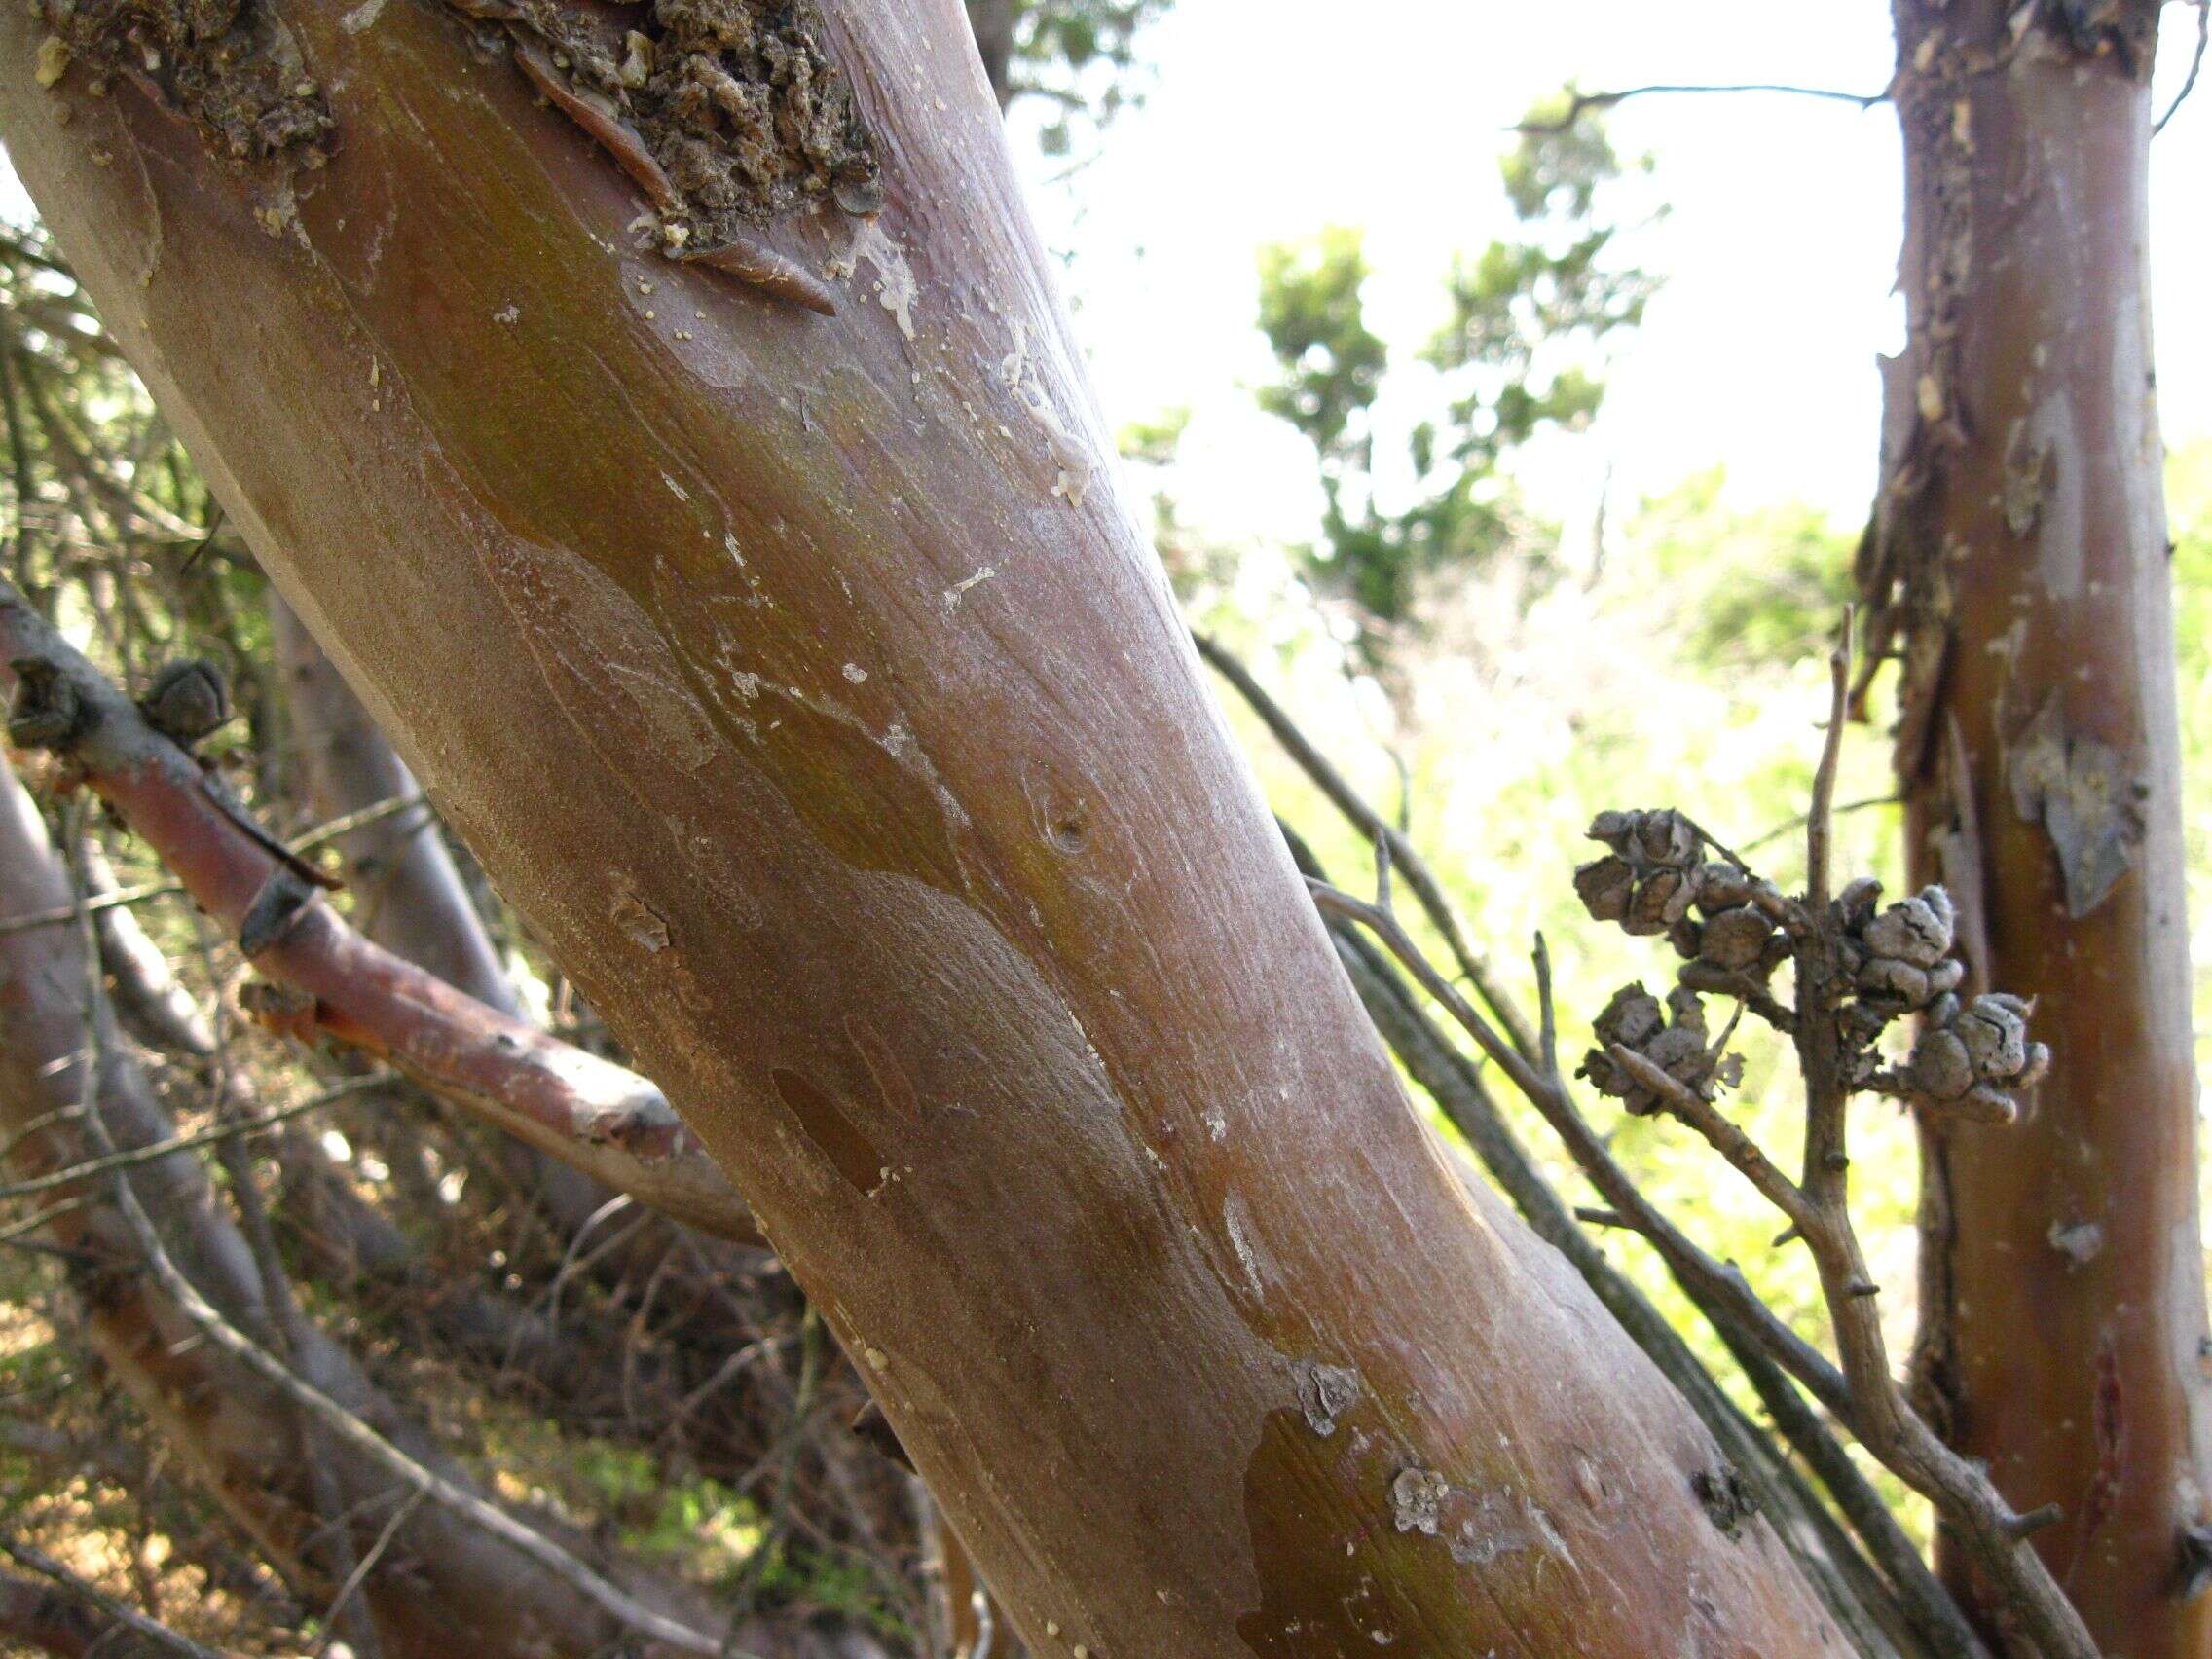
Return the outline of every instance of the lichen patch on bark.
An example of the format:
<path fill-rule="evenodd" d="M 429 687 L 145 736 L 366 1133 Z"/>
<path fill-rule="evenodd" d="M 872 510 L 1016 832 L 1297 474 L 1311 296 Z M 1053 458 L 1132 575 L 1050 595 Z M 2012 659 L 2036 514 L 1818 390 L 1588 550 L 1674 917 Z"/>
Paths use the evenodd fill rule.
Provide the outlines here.
<path fill-rule="evenodd" d="M 33 12 L 51 32 L 41 47 L 40 80 L 51 86 L 82 73 L 87 91 L 102 94 L 118 76 L 131 81 L 162 106 L 189 120 L 213 154 L 236 169 L 317 167 L 326 160 L 333 122 L 319 85 L 309 72 L 296 42 L 265 0 L 34 0 Z"/>

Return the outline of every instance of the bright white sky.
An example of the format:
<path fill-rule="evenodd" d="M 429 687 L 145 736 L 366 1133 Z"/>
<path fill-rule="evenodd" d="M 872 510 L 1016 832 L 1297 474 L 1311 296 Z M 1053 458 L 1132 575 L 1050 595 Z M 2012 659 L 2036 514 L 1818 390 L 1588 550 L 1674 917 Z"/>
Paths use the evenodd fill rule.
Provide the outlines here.
<path fill-rule="evenodd" d="M 1442 279 L 1454 250 L 1474 249 L 1512 228 L 1494 170 L 1504 125 L 1570 79 L 1591 90 L 1650 83 L 1771 81 L 1872 92 L 1887 80 L 1891 55 L 1888 0 L 1557 0 L 1541 5 L 1461 0 L 1180 0 L 1143 41 L 1157 77 L 1147 103 L 1112 128 L 1102 154 L 1069 180 L 1019 132 L 1015 141 L 1049 242 L 1070 256 L 1067 286 L 1109 418 L 1117 426 L 1187 405 L 1195 415 L 1172 488 L 1190 520 L 1223 536 L 1291 542 L 1309 533 L 1317 501 L 1309 459 L 1287 429 L 1256 412 L 1250 391 L 1272 367 L 1255 324 L 1257 248 L 1336 223 L 1368 231 L 1370 324 L 1408 354 L 1443 320 Z M 1899 164 L 1893 112 L 1780 95 L 1639 98 L 1613 113 L 1617 148 L 1656 157 L 1655 193 L 1673 211 L 1628 250 L 1668 283 L 1612 374 L 1606 411 L 1595 434 L 1539 456 L 1528 479 L 1537 503 L 1570 523 L 1588 513 L 1608 471 L 1614 510 L 1723 461 L 1732 498 L 1745 504 L 1802 498 L 1851 524 L 1862 516 L 1872 487 L 1878 398 L 1874 355 L 1899 345 L 1902 307 L 1890 296 L 1899 232 Z M 2202 207 L 2212 166 L 2212 75 L 2154 146 L 2155 311 L 2165 427 L 2170 443 L 2212 433 L 2212 217 Z M 2194 12 L 2169 3 L 2156 102 L 2161 111 L 2181 82 L 2194 42 Z M 25 211 L 14 174 L 0 164 L 0 213 Z"/>
<path fill-rule="evenodd" d="M 1111 129 L 1101 157 L 1065 183 L 1018 138 L 1049 241 L 1073 256 L 1067 282 L 1110 420 L 1118 426 L 1187 403 L 1195 417 L 1173 487 L 1192 520 L 1220 535 L 1293 541 L 1310 530 L 1311 464 L 1289 432 L 1254 410 L 1249 388 L 1271 373 L 1255 319 L 1255 249 L 1337 222 L 1368 230 L 1370 325 L 1410 354 L 1443 318 L 1441 279 L 1455 249 L 1476 249 L 1510 227 L 1494 166 L 1504 125 L 1569 78 L 1592 90 L 1658 82 L 1786 82 L 1871 92 L 1887 81 L 1892 52 L 1888 0 L 1722 0 L 1658 6 L 1647 0 L 1183 0 L 1144 40 L 1158 77 L 1147 104 Z M 1872 492 L 1878 406 L 1875 355 L 1900 343 L 1901 304 L 1891 297 L 1901 220 L 1895 112 L 1778 95 L 1639 98 L 1615 111 L 1611 131 L 1623 155 L 1651 152 L 1671 216 L 1635 244 L 1633 257 L 1668 280 L 1613 379 L 1605 416 L 1590 441 L 1530 478 L 1540 503 L 1568 518 L 1595 498 L 1589 482 L 1611 466 L 1615 510 L 1722 461 L 1736 501 L 1808 500 L 1855 524 Z M 2212 433 L 2212 217 L 2203 208 L 2212 167 L 2211 74 L 2154 146 L 2155 313 L 2168 441 Z M 2169 4 L 2157 92 L 2160 111 L 2181 82 L 2194 42 L 2194 13 Z"/>

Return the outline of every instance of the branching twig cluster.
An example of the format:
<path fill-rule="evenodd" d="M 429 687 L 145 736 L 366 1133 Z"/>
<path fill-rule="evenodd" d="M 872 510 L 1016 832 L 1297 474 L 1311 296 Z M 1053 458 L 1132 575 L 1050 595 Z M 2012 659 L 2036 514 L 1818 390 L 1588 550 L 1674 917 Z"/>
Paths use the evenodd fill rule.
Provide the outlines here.
<path fill-rule="evenodd" d="M 1842 1377 L 1752 1297 L 1736 1272 L 1708 1256 L 1643 1199 L 1589 1128 L 1556 1066 L 1533 1067 L 1431 970 L 1387 907 L 1316 886 L 1316 901 L 1372 928 L 1557 1129 L 1624 1225 L 1645 1235 L 1684 1278 L 1725 1291 L 1746 1331 L 1968 1540 L 2043 1652 L 2067 1659 L 2094 1659 L 2096 1648 L 2064 1593 L 2024 1539 L 2053 1517 L 2014 1513 L 1983 1471 L 1945 1446 L 1909 1403 L 1891 1367 L 1871 1281 L 1849 1210 L 1848 1103 L 1856 1092 L 1889 1093 L 1922 1108 L 2009 1122 L 2013 1093 L 2039 1078 L 2048 1053 L 2026 1038 L 2026 1006 L 1998 994 L 1960 1006 L 1950 903 L 1938 888 L 1877 911 L 1878 885 L 1859 880 L 1830 897 L 1830 812 L 1851 674 L 1845 646 L 1834 653 L 1831 721 L 1808 820 L 1809 885 L 1802 897 L 1786 896 L 1678 811 L 1604 814 L 1591 830 L 1609 851 L 1577 872 L 1577 887 L 1593 915 L 1638 934 L 1664 935 L 1687 960 L 1670 999 L 1671 1019 L 1640 985 L 1621 994 L 1600 1017 L 1583 1075 L 1633 1112 L 1664 1112 L 1692 1128 L 1777 1208 L 1812 1254 L 1831 1318 Z M 1787 1174 L 1716 1103 L 1732 1073 L 1723 1038 L 1709 1043 L 1701 996 L 1726 994 L 1793 1041 L 1808 1104 L 1803 1172 Z M 1920 1014 L 1922 1032 L 1902 1066 L 1883 1066 L 1875 1044 L 1896 1019 Z M 1766 986 L 1785 962 L 1794 967 L 1794 1004 L 1783 1004 Z"/>
<path fill-rule="evenodd" d="M 1840 1366 L 1802 1339 L 1759 1298 L 1737 1267 L 1712 1257 L 1658 1209 L 1617 1161 L 1579 1106 L 1556 1057 L 1557 1010 L 1540 939 L 1536 958 L 1540 1037 L 1533 1052 L 1507 1037 L 1431 963 L 1389 903 L 1395 845 L 1377 835 L 1378 900 L 1369 903 L 1309 876 L 1317 905 L 1371 932 L 1547 1122 L 1604 1203 L 1581 1218 L 1641 1235 L 1739 1355 L 1791 1378 L 1966 1538 L 2038 1652 L 2069 1659 L 2093 1659 L 2097 1650 L 2065 1594 L 2025 1540 L 2056 1516 L 2013 1511 L 1982 1470 L 1946 1447 L 1909 1402 L 1891 1367 L 1872 1281 L 1849 1211 L 1848 1104 L 1856 1093 L 1889 1095 L 1924 1112 L 2009 1123 L 2049 1057 L 2027 1034 L 2028 1005 L 1999 993 L 1962 1001 L 1951 902 L 1937 887 L 1882 908 L 1877 884 L 1863 879 L 1830 890 L 1834 790 L 1851 679 L 1847 645 L 1831 657 L 1831 719 L 1805 826 L 1810 875 L 1803 895 L 1788 895 L 1687 816 L 1674 810 L 1603 813 L 1590 831 L 1605 852 L 1576 871 L 1576 890 L 1593 916 L 1640 936 L 1664 937 L 1683 960 L 1664 1001 L 1639 985 L 1624 988 L 1598 1017 L 1581 1075 L 1631 1113 L 1669 1115 L 1693 1129 L 1778 1209 L 1813 1257 L 1830 1317 Z M 1801 1171 L 1786 1171 L 1724 1111 L 1719 1098 L 1738 1074 L 1728 1043 L 1744 1017 L 1765 1021 L 1791 1042 L 1806 1089 L 1806 1138 Z M 1906 1017 L 1918 1017 L 1918 1034 L 1900 1059 L 1884 1060 L 1881 1038 Z M 1297 728 L 1244 675 L 1239 685 L 1278 735 Z M 1715 1038 L 1705 1007 L 1711 995 L 1733 1000 L 1736 1014 Z M 1972 1638 L 1952 1624 L 1949 1650 L 1972 1651 Z M 1773 982 L 1786 965 L 1793 981 L 1787 1001 Z M 1368 830 L 1372 812 L 1346 814 Z M 1895 1562 L 1899 1539 L 1881 1547 Z"/>

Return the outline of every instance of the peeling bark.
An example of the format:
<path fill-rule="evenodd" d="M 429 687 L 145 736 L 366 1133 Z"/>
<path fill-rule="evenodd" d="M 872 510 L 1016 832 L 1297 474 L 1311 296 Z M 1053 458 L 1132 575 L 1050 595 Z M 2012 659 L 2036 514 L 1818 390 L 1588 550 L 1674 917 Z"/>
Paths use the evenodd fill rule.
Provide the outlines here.
<path fill-rule="evenodd" d="M 996 110 L 954 5 L 824 4 L 825 38 L 884 155 L 882 215 L 788 218 L 778 237 L 850 299 L 827 319 L 753 295 L 703 270 L 624 251 L 642 203 L 632 180 L 504 62 L 478 63 L 450 17 L 393 5 L 352 29 L 336 4 L 289 0 L 282 12 L 331 99 L 337 152 L 297 186 L 297 239 L 264 238 L 234 181 L 136 96 L 35 90 L 33 28 L 0 14 L 0 126 L 27 184 L 232 516 L 519 910 L 732 1172 L 1033 1648 L 1112 1658 L 1331 1654 L 1386 1641 L 1435 1655 L 1837 1650 L 1842 1641 L 1762 1519 L 1720 1531 L 1690 1487 L 1719 1456 L 1703 1428 L 1567 1267 L 1493 1199 L 1465 1193 L 1402 1095 L 1216 708 L 1130 507 L 1010 170 Z M 1415 1468 L 1456 1493 L 1435 1532 L 1398 1527 L 1392 1491 Z M 1359 1392 L 1319 1435 L 1298 1391 L 1308 1366 L 1355 1373 Z"/>
<path fill-rule="evenodd" d="M 2034 1539 L 2106 1650 L 2134 1659 L 2197 1659 L 2212 1646 L 2212 1598 L 2183 1596 L 2184 1530 L 2204 1522 L 2212 1468 L 2173 663 L 2161 476 L 2145 275 L 2150 63 L 2158 8 L 2148 0 L 2089 7 L 1899 0 L 1898 94 L 1907 160 L 1907 352 L 1889 366 L 1883 489 L 1860 566 L 1876 642 L 1896 641 L 1903 667 L 1896 765 L 1910 807 L 1914 881 L 1943 879 L 1958 895 L 1974 979 L 2037 998 L 2036 1028 L 2057 1056 L 2023 1124 L 2011 1129 L 1924 1124 L 1923 1289 L 1916 1390 L 1958 1450 L 1982 1460 L 2016 1508 L 2060 1504 L 2064 1517 Z M 1948 1538 L 1938 1550 L 1944 1574 L 1993 1631 L 2004 1622 Z"/>

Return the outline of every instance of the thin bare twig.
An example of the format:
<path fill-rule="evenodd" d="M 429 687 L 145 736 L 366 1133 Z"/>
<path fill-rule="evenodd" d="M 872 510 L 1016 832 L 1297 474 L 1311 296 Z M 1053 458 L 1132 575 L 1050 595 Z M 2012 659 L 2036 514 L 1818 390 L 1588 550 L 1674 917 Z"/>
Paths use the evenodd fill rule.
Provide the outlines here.
<path fill-rule="evenodd" d="M 19 1198 L 75 1184 L 98 1175 L 154 1161 L 161 1158 L 257 1133 L 374 1088 L 402 1081 L 398 1073 L 382 1070 L 346 1081 L 315 1096 L 247 1118 L 235 1119 L 196 1132 L 146 1145 L 113 1152 L 34 1178 L 0 1186 L 0 1200 Z"/>
<path fill-rule="evenodd" d="M 426 795 L 419 791 L 383 800 L 329 821 L 282 844 L 293 854 L 300 857 L 347 834 L 426 803 Z M 159 880 L 92 895 L 85 907 L 95 912 L 186 893 L 185 884 L 174 880 Z M 71 904 L 0 921 L 0 936 L 75 921 L 80 907 Z"/>
<path fill-rule="evenodd" d="M 1560 1072 L 1557 1034 L 1557 1019 L 1551 963 L 1546 940 L 1540 931 L 1534 935 L 1531 957 L 1537 987 L 1539 1007 L 1539 1061 L 1546 1075 L 1558 1076 Z"/>
<path fill-rule="evenodd" d="M 360 829 L 427 804 L 427 793 L 418 790 L 399 795 L 392 796 L 329 820 L 284 843 L 296 855 L 304 855 Z"/>
<path fill-rule="evenodd" d="M 1778 1433 L 1805 1461 L 1826 1491 L 1864 1550 L 1897 1592 L 1908 1619 L 1945 1659 L 1988 1659 L 1985 1647 L 1883 1498 L 1786 1375 L 1726 1326 L 1715 1327 L 1765 1408 Z"/>
<path fill-rule="evenodd" d="M 80 1119 L 83 1115 L 82 1105 L 70 1103 L 38 1114 L 0 1141 L 0 1163 L 4 1163 L 24 1141 L 43 1130 Z"/>
<path fill-rule="evenodd" d="M 1725 84 L 1652 84 L 1601 92 L 1572 92 L 1565 113 L 1550 119 L 1518 123 L 1506 130 L 1535 135 L 1549 135 L 1568 131 L 1583 115 L 1610 108 L 1630 99 L 1648 95 L 1727 94 L 1756 93 L 1789 95 L 1851 104 L 1863 111 L 1890 99 L 1891 88 L 1869 94 L 1784 83 L 1753 82 Z"/>
<path fill-rule="evenodd" d="M 1807 814 L 1799 814 L 1744 843 L 1743 850 L 1747 853 L 1771 844 L 1792 833 L 1802 830 L 1808 820 Z M 1886 806 L 1902 805 L 1902 797 L 1895 793 L 1862 798 L 1835 806 L 1831 811 L 1836 816 Z"/>
<path fill-rule="evenodd" d="M 1806 826 L 1808 862 L 1806 907 L 1818 919 L 1826 906 L 1831 891 L 1832 808 L 1843 736 L 1848 717 L 1851 678 L 1850 654 L 1854 613 L 1847 606 L 1836 642 L 1830 653 L 1831 703 L 1821 758 L 1817 766 Z"/>
<path fill-rule="evenodd" d="M 399 1530 L 427 1497 L 426 1492 L 417 1487 L 397 1505 L 368 1551 L 361 1557 L 335 1595 L 322 1617 L 322 1634 L 310 1653 L 310 1659 L 321 1659 L 338 1636 L 341 1616 L 351 1599 L 387 1551 Z"/>
<path fill-rule="evenodd" d="M 1659 1096 L 1663 1107 L 1705 1139 L 1762 1195 L 1801 1229 L 1811 1212 L 1805 1194 L 1771 1161 L 1753 1138 L 1704 1096 L 1639 1052 L 1618 1043 L 1607 1048 L 1611 1059 L 1634 1077 L 1640 1086 Z"/>
<path fill-rule="evenodd" d="M 110 908 L 131 905 L 161 897 L 181 894 L 184 890 L 181 883 L 166 880 L 115 889 L 109 893 L 91 895 L 83 908 L 92 915 Z M 42 927 L 69 924 L 76 920 L 80 908 L 76 906 L 58 907 L 0 920 L 0 935 L 19 933 Z"/>
<path fill-rule="evenodd" d="M 48 1206 L 0 1229 L 0 1244 L 12 1243 L 69 1214 L 84 1208 L 88 1200 L 81 1196 Z"/>
<path fill-rule="evenodd" d="M 21 1567 L 53 1582 L 104 1616 L 165 1649 L 196 1659 L 228 1659 L 225 1655 L 195 1641 L 134 1609 L 97 1588 L 47 1554 L 4 1534 L 0 1534 L 0 1551 Z"/>
<path fill-rule="evenodd" d="M 1841 740 L 1852 686 L 1851 625 L 1847 616 L 1831 658 L 1831 711 L 1806 828 L 1808 874 L 1805 926 L 1795 931 L 1798 1027 L 1793 1036 L 1806 1092 L 1805 1213 L 1791 1216 L 1816 1265 L 1855 1411 L 1851 1426 L 1875 1456 L 1934 1503 L 1971 1548 L 2027 1634 L 2050 1659 L 2096 1659 L 2097 1649 L 2079 1614 L 2036 1552 L 2022 1545 L 2028 1530 L 1983 1470 L 1947 1447 L 1906 1400 L 1891 1365 L 1872 1283 L 1849 1210 L 1848 1104 L 1860 1084 L 1843 1069 L 1854 1046 L 1844 1031 L 1841 1011 L 1853 988 L 1829 911 L 1831 815 Z"/>
<path fill-rule="evenodd" d="M 2151 135 L 2157 136 L 2174 117 L 2190 96 L 2198 79 L 2206 58 L 2208 45 L 2212 45 L 2212 0 L 2191 0 L 2197 14 L 2197 32 L 2190 67 L 2183 85 L 2165 112 L 2154 126 Z"/>
<path fill-rule="evenodd" d="M 1697 1246 L 1652 1204 L 1586 1122 L 1561 1078 L 1530 1066 L 1432 965 L 1392 914 L 1310 877 L 1308 884 L 1317 905 L 1365 926 L 1467 1033 L 1547 1121 L 1586 1177 L 1627 1225 L 1649 1241 L 1693 1295 L 1708 1298 L 1836 1416 L 1848 1423 L 1853 1410 L 1843 1374 L 1785 1323 L 1753 1292 L 1737 1268 L 1718 1262 Z"/>

